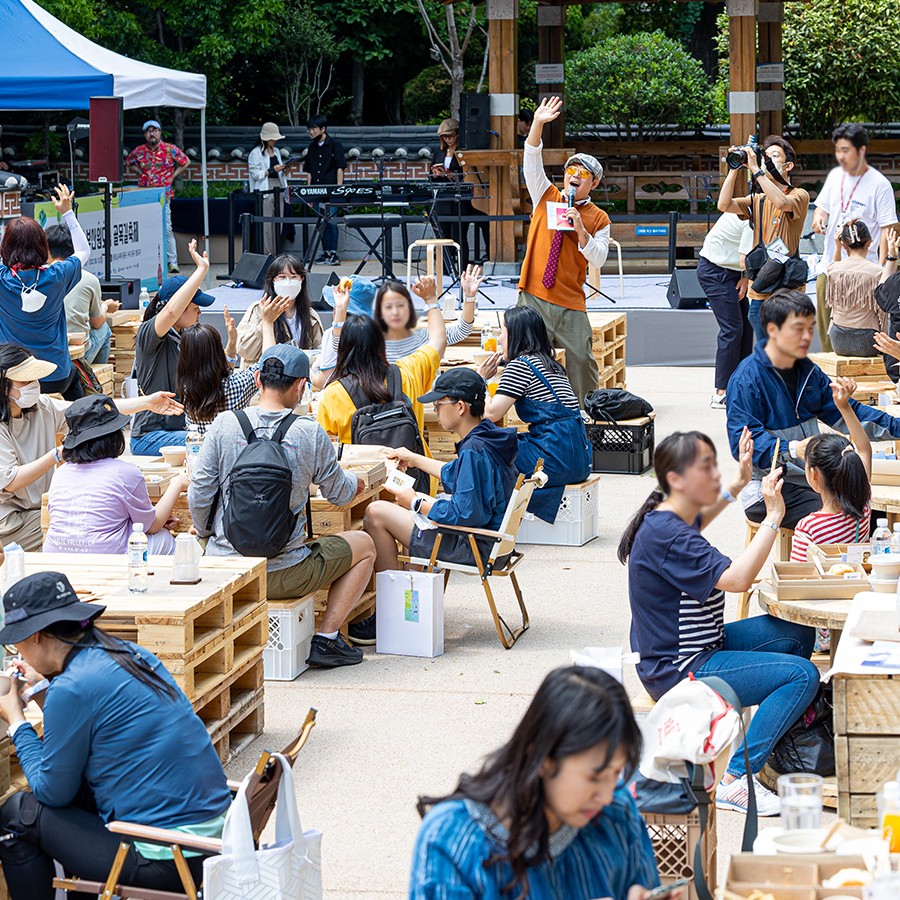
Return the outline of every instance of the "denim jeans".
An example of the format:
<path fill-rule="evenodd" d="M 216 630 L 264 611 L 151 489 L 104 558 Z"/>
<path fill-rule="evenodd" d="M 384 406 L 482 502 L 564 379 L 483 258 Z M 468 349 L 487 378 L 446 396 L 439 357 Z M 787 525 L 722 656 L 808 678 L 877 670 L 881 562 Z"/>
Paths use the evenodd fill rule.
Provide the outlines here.
<path fill-rule="evenodd" d="M 757 342 L 763 341 L 767 339 L 767 335 L 762 327 L 760 319 L 762 300 L 750 300 L 748 314 L 748 318 Z"/>
<path fill-rule="evenodd" d="M 107 321 L 99 328 L 90 330 L 87 347 L 83 359 L 89 365 L 99 365 L 106 364 L 109 358 L 111 335 L 111 329 Z"/>
<path fill-rule="evenodd" d="M 759 706 L 746 735 L 751 768 L 754 774 L 762 769 L 776 743 L 808 707 L 816 695 L 821 679 L 815 665 L 809 660 L 815 640 L 815 629 L 777 619 L 767 614 L 726 624 L 724 646 L 696 671 L 698 677 L 713 675 L 720 677 L 736 692 L 743 707 Z M 738 776 L 744 775 L 743 745 L 735 751 L 728 768 L 729 773 Z"/>
<path fill-rule="evenodd" d="M 132 436 L 130 443 L 131 454 L 136 455 L 158 456 L 161 448 L 167 446 L 177 446 L 184 445 L 187 437 L 187 431 L 164 431 L 160 430 L 145 433 L 136 437 Z"/>

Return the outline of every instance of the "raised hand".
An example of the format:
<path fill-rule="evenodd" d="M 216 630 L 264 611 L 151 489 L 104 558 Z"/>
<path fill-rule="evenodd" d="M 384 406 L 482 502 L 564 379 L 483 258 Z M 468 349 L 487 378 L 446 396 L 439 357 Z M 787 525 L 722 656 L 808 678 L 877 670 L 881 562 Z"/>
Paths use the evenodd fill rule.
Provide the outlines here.
<path fill-rule="evenodd" d="M 753 472 L 753 456 L 754 442 L 749 428 L 745 426 L 742 432 L 739 442 L 739 478 L 741 485 L 739 490 L 741 490 L 749 483 L 752 478 Z"/>
<path fill-rule="evenodd" d="M 234 318 L 230 314 L 226 305 L 223 308 L 224 323 L 226 331 L 227 337 L 229 344 L 233 338 L 236 342 L 237 336 L 237 330 Z"/>
<path fill-rule="evenodd" d="M 260 302 L 260 310 L 263 321 L 274 323 L 290 306 L 292 301 L 291 298 L 282 296 L 273 297 L 264 296 Z"/>
<path fill-rule="evenodd" d="M 465 297 L 475 297 L 480 286 L 484 279 L 482 268 L 476 265 L 471 264 L 466 267 L 465 272 L 461 274 L 460 279 L 463 291 Z"/>
<path fill-rule="evenodd" d="M 785 504 L 782 494 L 783 481 L 782 476 L 782 470 L 781 466 L 777 466 L 761 480 L 762 493 L 766 509 L 766 518 L 780 524 L 785 513 Z"/>
<path fill-rule="evenodd" d="M 436 299 L 437 290 L 436 281 L 433 276 L 426 275 L 418 279 L 412 286 L 412 291 L 427 303 Z"/>
<path fill-rule="evenodd" d="M 197 269 L 205 273 L 209 268 L 209 262 L 207 250 L 201 256 L 197 250 L 197 239 L 192 239 L 188 246 L 189 253 Z"/>
<path fill-rule="evenodd" d="M 834 402 L 839 409 L 847 408 L 857 388 L 857 384 L 855 380 L 851 378 L 840 377 L 833 381 L 830 385 Z"/>
<path fill-rule="evenodd" d="M 58 184 L 54 189 L 55 195 L 51 198 L 54 205 L 58 212 L 62 215 L 71 210 L 74 199 L 74 191 L 70 191 L 67 185 L 63 184 Z"/>
<path fill-rule="evenodd" d="M 560 115 L 563 103 L 560 97 L 551 97 L 542 100 L 539 106 L 534 110 L 534 123 L 542 126 L 555 120 Z"/>

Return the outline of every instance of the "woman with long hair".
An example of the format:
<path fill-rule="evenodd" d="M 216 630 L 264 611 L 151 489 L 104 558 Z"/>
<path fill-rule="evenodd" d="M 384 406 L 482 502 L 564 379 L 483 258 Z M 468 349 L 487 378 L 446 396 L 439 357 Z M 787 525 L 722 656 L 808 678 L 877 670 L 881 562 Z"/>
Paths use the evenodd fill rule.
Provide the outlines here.
<path fill-rule="evenodd" d="M 258 361 L 245 368 L 233 370 L 228 360 L 233 356 L 236 337 L 233 320 L 225 310 L 225 319 L 229 340 L 224 350 L 218 332 L 212 325 L 201 323 L 185 328 L 181 333 L 181 345 L 176 378 L 177 392 L 185 408 L 185 422 L 188 427 L 195 425 L 202 435 L 221 411 L 246 408 L 258 390 L 255 379 L 259 366 Z M 276 343 L 274 323 L 287 307 L 287 299 L 264 297 L 260 302 L 263 351 Z"/>
<path fill-rule="evenodd" d="M 52 900 L 56 862 L 68 875 L 104 883 L 120 846 L 120 838 L 106 829 L 107 822 L 117 819 L 209 837 L 220 836 L 231 798 L 224 771 L 205 727 L 161 661 L 143 647 L 107 634 L 94 623 L 105 606 L 80 602 L 65 574 L 43 571 L 20 580 L 3 595 L 6 617 L 0 641 L 15 648 L 22 661 L 13 664 L 18 676 L 0 700 L 0 715 L 6 722 L 30 790 L 13 794 L 0 809 L 0 825 L 6 840 L 0 845 L 0 860 L 12 900 Z M 178 867 L 169 848 L 135 841 L 129 849 L 120 878 L 122 883 L 167 891 L 182 890 Z M 23 715 L 24 690 L 43 708 L 43 740 Z M 202 857 L 185 852 L 186 862 L 196 881 L 202 880 Z"/>
<path fill-rule="evenodd" d="M 44 552 L 99 553 L 125 554 L 134 523 L 142 524 L 147 535 L 150 554 L 174 554 L 175 540 L 166 527 L 170 522 L 176 502 L 189 483 L 187 475 L 174 475 L 163 495 L 154 506 L 150 500 L 145 477 L 138 467 L 119 458 L 125 451 L 124 427 L 130 419 L 120 413 L 109 397 L 101 394 L 76 400 L 65 413 L 68 433 L 63 442 L 62 457 L 65 464 L 55 471 L 48 495 L 49 526 L 43 547 Z"/>
<path fill-rule="evenodd" d="M 262 201 L 262 216 L 275 216 L 275 199 L 272 190 L 287 190 L 288 184 L 284 171 L 286 167 L 276 146 L 277 142 L 285 138 L 275 122 L 263 123 L 259 137 L 259 142 L 250 152 L 247 160 L 249 180 L 249 190 L 267 192 Z M 279 223 L 263 223 L 263 253 L 274 255 L 278 249 Z"/>
<path fill-rule="evenodd" d="M 552 524 L 555 520 L 567 484 L 583 482 L 589 475 L 591 468 L 591 452 L 578 401 L 562 365 L 556 362 L 542 316 L 531 307 L 517 306 L 506 310 L 499 340 L 502 355 L 508 361 L 499 382 L 495 395 L 487 398 L 485 416 L 498 423 L 514 404 L 518 417 L 529 424 L 529 430 L 518 434 L 519 447 L 516 463 L 520 471 L 529 476 L 533 473 L 538 459 L 543 459 L 543 471 L 548 479 L 547 485 L 534 493 L 528 511 Z M 490 378 L 496 373 L 501 354 L 497 352 L 483 362 L 479 370 L 484 377 Z"/>
<path fill-rule="evenodd" d="M 478 773 L 461 775 L 455 790 L 447 796 L 420 798 L 418 809 L 424 818 L 414 849 L 409 890 L 409 900 L 431 900 L 440 896 L 472 900 L 591 900 L 598 898 L 641 900 L 660 881 L 646 827 L 623 781 L 637 768 L 641 753 L 641 735 L 624 688 L 612 676 L 597 668 L 567 667 L 548 673 L 509 741 L 489 755 Z"/>
<path fill-rule="evenodd" d="M 418 315 L 408 287 L 397 281 L 386 281 L 376 290 L 372 315 L 384 333 L 387 362 L 392 364 L 402 357 L 410 355 L 429 341 L 428 331 L 418 328 Z M 462 274 L 460 279 L 464 295 L 464 303 L 459 322 L 446 327 L 448 345 L 462 342 L 471 334 L 474 322 L 478 289 L 483 279 L 481 267 L 470 265 Z M 346 311 L 336 309 L 331 327 L 323 340 L 322 352 L 316 362 L 317 377 L 313 375 L 313 383 L 321 389 L 335 365 L 341 328 L 346 317 Z M 324 295 L 328 301 L 328 288 Z"/>
<path fill-rule="evenodd" d="M 209 307 L 216 299 L 200 289 L 209 267 L 208 254 L 198 255 L 195 239 L 189 243 L 189 250 L 196 267 L 189 279 L 179 275 L 169 277 L 162 285 L 146 309 L 136 337 L 135 371 L 140 391 L 146 394 L 159 390 L 177 392 L 177 369 L 181 346 L 180 333 L 199 321 L 201 307 Z M 131 434 L 131 452 L 135 455 L 158 456 L 161 446 L 184 445 L 187 435 L 183 414 L 166 418 L 144 411 L 133 419 Z"/>
<path fill-rule="evenodd" d="M 245 366 L 259 360 L 263 349 L 262 320 L 262 299 L 269 298 L 286 301 L 283 311 L 275 323 L 275 338 L 277 343 L 292 343 L 303 350 L 317 350 L 322 346 L 323 328 L 317 313 L 312 309 L 306 269 L 300 257 L 291 253 L 284 253 L 275 258 L 267 271 L 263 289 L 263 297 L 248 308 L 237 328 L 237 350 Z"/>
<path fill-rule="evenodd" d="M 636 671 L 647 692 L 656 700 L 688 676 L 719 676 L 733 688 L 744 707 L 759 706 L 746 735 L 751 771 L 746 773 L 742 748 L 735 752 L 716 794 L 717 807 L 747 812 L 748 778 L 754 778 L 759 815 L 779 815 L 779 799 L 756 779 L 778 740 L 809 706 L 818 691 L 820 673 L 810 661 L 816 630 L 764 615 L 724 624 L 725 591 L 737 593 L 748 591 L 769 557 L 785 513 L 780 466 L 775 468 L 761 481 L 767 514 L 752 541 L 734 561 L 720 553 L 701 533 L 750 481 L 753 470 L 753 439 L 745 427 L 739 442 L 740 475 L 727 489 L 723 489 L 714 445 L 708 436 L 696 431 L 671 434 L 657 445 L 653 461 L 658 485 L 628 525 L 619 544 L 618 559 L 628 567 L 632 649 L 641 655 Z"/>
<path fill-rule="evenodd" d="M 386 355 L 384 333 L 374 320 L 366 316 L 345 316 L 350 303 L 350 290 L 334 287 L 336 313 L 340 311 L 345 320 L 342 326 L 336 366 L 321 396 L 318 421 L 328 433 L 335 436 L 340 443 L 352 443 L 352 417 L 364 400 L 372 404 L 389 403 L 394 397 L 387 383 L 391 372 L 399 374 L 403 400 L 411 407 L 418 426 L 420 443 L 417 449 L 430 456 L 424 437 L 424 409 L 418 399 L 430 389 L 439 370 L 441 357 L 446 345 L 446 328 L 436 298 L 435 281 L 430 277 L 424 277 L 412 289 L 427 302 L 428 314 L 428 343 L 410 355 L 389 365 Z M 358 405 L 351 396 L 351 392 L 360 400 Z"/>
<path fill-rule="evenodd" d="M 834 261 L 828 266 L 825 294 L 826 305 L 831 308 L 831 324 L 828 334 L 835 353 L 845 356 L 871 357 L 876 355 L 875 334 L 885 331 L 888 315 L 881 310 L 876 300 L 876 290 L 882 278 L 882 267 L 867 258 L 872 242 L 870 231 L 863 220 L 852 220 L 844 224 L 836 236 Z"/>
<path fill-rule="evenodd" d="M 41 517 L 42 495 L 49 490 L 54 467 L 63 460 L 61 450 L 57 445 L 57 434 L 67 434 L 68 426 L 65 414 L 71 403 L 41 394 L 40 379 L 55 374 L 55 364 L 34 358 L 24 347 L 13 344 L 0 344 L 0 544 L 17 543 L 28 551 L 40 550 L 42 544 Z M 183 408 L 174 401 L 172 393 L 158 392 L 147 396 L 113 401 L 118 411 L 126 415 L 143 410 L 151 410 L 161 417 L 183 415 Z"/>
<path fill-rule="evenodd" d="M 43 227 L 32 218 L 25 216 L 12 219 L 6 224 L 0 248 L 0 342 L 14 343 L 26 348 L 37 358 L 53 363 L 53 378 L 45 377 L 40 384 L 42 393 L 62 393 L 66 400 L 75 400 L 83 395 L 80 378 L 69 357 L 64 298 L 81 280 L 83 265 L 88 261 L 90 249 L 87 239 L 72 209 L 74 194 L 66 185 L 57 185 L 53 202 L 72 238 L 74 254 L 63 260 L 50 262 L 49 246 Z"/>

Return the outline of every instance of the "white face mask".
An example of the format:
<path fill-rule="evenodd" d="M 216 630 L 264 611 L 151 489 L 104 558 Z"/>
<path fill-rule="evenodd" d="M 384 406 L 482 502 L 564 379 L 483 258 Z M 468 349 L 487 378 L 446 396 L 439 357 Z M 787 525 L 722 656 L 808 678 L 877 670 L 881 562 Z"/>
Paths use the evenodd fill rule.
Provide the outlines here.
<path fill-rule="evenodd" d="M 295 278 L 278 278 L 274 279 L 274 289 L 277 296 L 283 296 L 293 299 L 297 297 L 301 291 L 303 282 L 301 278 L 293 277 Z"/>
<path fill-rule="evenodd" d="M 37 404 L 40 394 L 40 382 L 34 381 L 18 388 L 19 398 L 11 398 L 20 409 L 28 409 L 33 407 Z"/>

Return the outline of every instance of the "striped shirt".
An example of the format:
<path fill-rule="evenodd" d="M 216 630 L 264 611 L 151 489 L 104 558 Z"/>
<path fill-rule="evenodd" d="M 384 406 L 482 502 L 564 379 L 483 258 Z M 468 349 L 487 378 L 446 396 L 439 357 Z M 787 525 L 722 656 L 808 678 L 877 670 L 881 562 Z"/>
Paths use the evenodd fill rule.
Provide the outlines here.
<path fill-rule="evenodd" d="M 513 360 L 506 365 L 498 385 L 497 393 L 517 399 L 525 398 L 541 402 L 561 402 L 568 408 L 579 409 L 578 400 L 566 375 L 550 371 L 541 359 L 535 355 L 527 354 Z M 556 392 L 558 400 L 535 373 L 525 360 L 529 361 L 547 380 Z"/>
<path fill-rule="evenodd" d="M 631 648 L 642 656 L 637 668 L 640 679 L 652 698 L 657 699 L 691 672 L 696 672 L 724 643 L 724 592 L 715 585 L 732 562 L 708 543 L 699 531 L 699 520 L 690 525 L 671 511 L 653 510 L 646 515 L 638 531 L 628 562 L 630 607 L 632 615 Z"/>
<path fill-rule="evenodd" d="M 866 504 L 861 521 L 841 513 L 831 513 L 820 511 L 812 513 L 800 520 L 796 527 L 792 541 L 791 562 L 805 562 L 808 558 L 809 544 L 824 545 L 868 542 L 870 534 L 870 521 L 871 511 L 870 504 Z"/>
<path fill-rule="evenodd" d="M 420 328 L 412 332 L 409 337 L 398 340 L 385 340 L 387 363 L 394 363 L 399 359 L 411 355 L 429 341 L 428 329 Z M 323 372 L 334 368 L 340 335 L 340 329 L 331 328 L 331 341 L 323 341 L 323 348 L 330 345 L 332 352 L 328 353 L 324 348 L 317 365 Z M 447 344 L 455 344 L 464 341 L 472 332 L 474 324 L 460 319 L 458 324 L 446 326 Z"/>
<path fill-rule="evenodd" d="M 222 380 L 225 393 L 225 410 L 233 410 L 246 408 L 258 390 L 255 383 L 255 374 L 259 369 L 259 362 L 242 369 L 235 370 L 226 378 Z M 185 410 L 186 428 L 194 424 L 202 435 L 204 434 L 212 422 L 200 422 L 193 420 L 189 412 Z"/>
<path fill-rule="evenodd" d="M 653 852 L 645 824 L 626 789 L 619 787 L 607 807 L 587 825 L 581 828 L 564 825 L 550 836 L 550 859 L 530 868 L 528 874 L 529 900 L 588 900 L 610 897 L 614 900 L 626 900 L 629 888 L 636 884 L 651 888 L 659 883 Z M 423 820 L 414 849 L 409 891 L 409 900 L 514 900 L 522 891 L 504 893 L 502 888 L 514 878 L 508 862 L 485 863 L 505 849 L 508 833 L 487 806 L 468 800 L 449 800 L 436 805 Z"/>

